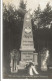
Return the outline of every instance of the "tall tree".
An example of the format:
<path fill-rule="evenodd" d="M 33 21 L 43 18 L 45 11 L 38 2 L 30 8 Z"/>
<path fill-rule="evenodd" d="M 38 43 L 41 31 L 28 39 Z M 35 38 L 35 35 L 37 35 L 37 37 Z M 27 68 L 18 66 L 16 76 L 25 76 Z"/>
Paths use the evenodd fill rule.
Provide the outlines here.
<path fill-rule="evenodd" d="M 37 8 L 34 12 L 34 19 L 33 17 L 34 21 L 34 26 L 35 24 L 37 29 L 38 28 L 40 27 L 40 17 L 41 11 L 40 6 L 39 4 Z"/>
<path fill-rule="evenodd" d="M 24 3 L 24 0 L 21 0 L 20 4 L 20 8 L 21 8 L 25 10 L 26 8 L 26 3 Z"/>
<path fill-rule="evenodd" d="M 23 16 L 26 12 L 26 4 L 27 2 L 24 3 L 24 0 L 22 0 L 20 1 L 19 10 L 19 14 L 20 12 Z"/>
<path fill-rule="evenodd" d="M 5 47 L 4 49 L 7 50 L 5 49 L 10 50 L 14 48 L 15 48 L 19 49 L 20 45 L 21 35 L 23 23 L 22 19 L 24 18 L 22 17 L 17 9 L 14 9 L 16 8 L 12 6 L 14 5 L 10 5 L 6 6 L 4 3 L 3 5 L 3 36 L 5 41 L 2 41 L 5 43 L 3 43 Z M 15 37 L 16 37 L 16 38 L 15 39 Z M 19 44 L 16 44 L 17 43 Z M 11 49 L 8 49 L 9 48 Z"/>
<path fill-rule="evenodd" d="M 46 7 L 40 16 L 41 22 L 41 23 L 43 26 L 44 27 L 48 27 L 49 28 L 50 23 L 52 20 L 52 12 L 51 7 L 49 3 L 47 3 Z"/>

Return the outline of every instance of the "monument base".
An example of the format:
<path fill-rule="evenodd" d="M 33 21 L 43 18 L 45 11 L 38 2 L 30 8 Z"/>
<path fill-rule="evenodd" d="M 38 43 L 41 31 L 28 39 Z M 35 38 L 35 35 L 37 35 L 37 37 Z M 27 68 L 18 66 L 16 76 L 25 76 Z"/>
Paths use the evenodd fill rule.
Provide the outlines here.
<path fill-rule="evenodd" d="M 38 53 L 35 53 L 31 51 L 24 51 L 22 52 L 21 53 L 21 61 L 28 62 L 34 62 L 35 66 L 36 65 L 38 64 L 37 60 L 38 62 L 37 57 L 38 59 Z"/>
<path fill-rule="evenodd" d="M 47 69 L 48 69 L 46 65 L 44 66 L 42 66 L 41 69 L 43 71 L 47 71 Z"/>
<path fill-rule="evenodd" d="M 21 52 L 21 61 L 19 62 L 18 69 L 25 69 L 27 63 L 28 65 L 31 61 L 34 65 L 38 65 L 38 59 L 37 61 L 38 57 L 38 53 L 33 53 L 32 51 L 30 52 L 31 51 L 26 52 L 28 51 L 25 51 Z"/>
<path fill-rule="evenodd" d="M 22 51 L 21 54 L 21 61 L 23 61 L 28 62 L 26 61 L 31 62 L 33 61 L 33 52 L 31 51 Z"/>

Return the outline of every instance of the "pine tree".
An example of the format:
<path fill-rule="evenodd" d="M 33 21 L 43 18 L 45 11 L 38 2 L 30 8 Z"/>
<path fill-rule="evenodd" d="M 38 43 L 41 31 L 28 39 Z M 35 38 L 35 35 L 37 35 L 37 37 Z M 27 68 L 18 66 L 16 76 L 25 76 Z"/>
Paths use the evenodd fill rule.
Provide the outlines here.
<path fill-rule="evenodd" d="M 52 20 L 52 12 L 51 7 L 49 3 L 47 3 L 46 7 L 40 16 L 41 22 L 41 23 L 43 26 L 44 27 L 48 27 L 50 23 Z"/>
<path fill-rule="evenodd" d="M 40 5 L 38 5 L 37 10 L 34 11 L 34 25 L 36 25 L 36 28 L 39 28 L 40 22 L 40 16 L 41 12 Z"/>
<path fill-rule="evenodd" d="M 20 14 L 24 15 L 26 12 L 26 1 L 24 4 L 24 0 L 21 0 L 20 2 L 19 9 L 20 10 L 18 10 Z"/>

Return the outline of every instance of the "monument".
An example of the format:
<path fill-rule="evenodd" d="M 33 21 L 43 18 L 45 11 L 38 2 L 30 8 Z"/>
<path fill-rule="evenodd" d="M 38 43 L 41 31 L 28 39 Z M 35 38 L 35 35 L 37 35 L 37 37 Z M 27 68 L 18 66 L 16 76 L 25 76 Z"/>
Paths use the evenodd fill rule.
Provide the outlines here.
<path fill-rule="evenodd" d="M 33 38 L 32 25 L 31 21 L 31 17 L 30 12 L 28 12 L 25 14 L 24 21 L 23 28 L 21 41 L 21 45 L 20 49 L 21 53 L 21 61 L 23 65 L 23 62 L 27 62 L 25 63 L 30 62 L 34 62 L 35 66 L 36 65 L 38 64 L 37 59 L 37 57 L 38 53 L 34 53 L 35 51 Z"/>
<path fill-rule="evenodd" d="M 27 12 L 24 17 L 23 30 L 22 32 L 21 43 L 20 49 L 19 49 L 21 53 L 20 52 L 21 56 L 20 58 L 22 59 L 19 61 L 19 64 L 17 64 L 17 58 L 13 58 L 15 57 L 13 56 L 18 57 L 16 56 L 17 54 L 17 53 L 13 55 L 13 52 L 11 55 L 11 72 L 14 73 L 18 71 L 18 69 L 24 69 L 26 65 L 26 64 L 31 62 L 35 65 L 38 65 L 37 59 L 38 55 L 38 53 L 35 53 L 34 43 L 33 38 L 32 26 L 31 21 L 31 17 L 30 12 Z"/>

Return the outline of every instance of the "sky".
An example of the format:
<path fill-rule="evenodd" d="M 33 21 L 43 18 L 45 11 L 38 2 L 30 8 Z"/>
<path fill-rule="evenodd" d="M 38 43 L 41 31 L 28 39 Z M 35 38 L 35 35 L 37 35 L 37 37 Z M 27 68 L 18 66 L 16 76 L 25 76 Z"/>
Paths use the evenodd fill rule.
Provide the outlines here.
<path fill-rule="evenodd" d="M 24 2 L 27 1 L 27 10 L 32 9 L 32 13 L 33 12 L 35 8 L 36 9 L 38 6 L 40 3 L 40 7 L 42 11 L 46 6 L 46 5 L 49 1 L 51 6 L 52 6 L 52 0 L 24 0 Z M 20 7 L 19 6 L 19 4 L 21 0 L 3 0 L 3 1 L 7 6 L 8 3 L 11 4 L 15 5 L 16 8 Z"/>

